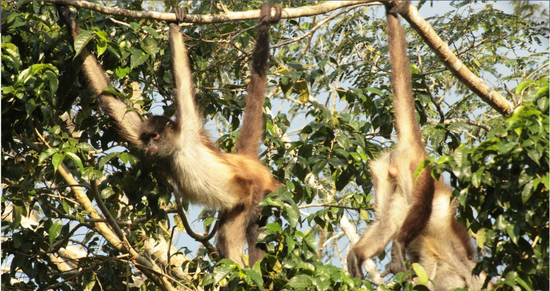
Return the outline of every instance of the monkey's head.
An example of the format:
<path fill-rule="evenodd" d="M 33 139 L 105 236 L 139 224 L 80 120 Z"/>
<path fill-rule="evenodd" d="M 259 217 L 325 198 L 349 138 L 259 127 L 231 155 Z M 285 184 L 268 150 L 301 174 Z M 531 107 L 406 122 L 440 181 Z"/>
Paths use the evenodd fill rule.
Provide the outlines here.
<path fill-rule="evenodd" d="M 168 118 L 169 117 L 155 115 L 149 118 L 144 123 L 140 133 L 140 139 L 145 146 L 147 154 L 155 156 L 169 156 L 174 149 L 172 145 L 173 137 L 176 127 L 175 122 Z"/>

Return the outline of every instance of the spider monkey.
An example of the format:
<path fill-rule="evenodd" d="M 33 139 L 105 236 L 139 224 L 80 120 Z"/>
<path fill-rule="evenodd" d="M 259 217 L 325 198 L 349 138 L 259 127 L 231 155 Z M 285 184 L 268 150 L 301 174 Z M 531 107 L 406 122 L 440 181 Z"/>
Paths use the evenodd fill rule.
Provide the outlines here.
<path fill-rule="evenodd" d="M 426 157 L 425 147 L 421 135 L 419 124 L 416 118 L 409 61 L 406 52 L 406 42 L 403 28 L 400 23 L 398 13 L 406 12 L 411 2 L 392 1 L 395 5 L 385 2 L 387 18 L 387 31 L 389 46 L 395 124 L 398 140 L 396 149 L 383 155 L 369 164 L 373 176 L 376 198 L 375 210 L 377 219 L 350 251 L 347 256 L 348 270 L 353 276 L 364 278 L 362 267 L 364 261 L 382 252 L 389 241 L 393 239 L 391 255 L 390 269 L 394 274 L 407 270 L 404 264 L 406 251 L 411 261 L 420 263 L 435 283 L 435 290 L 445 290 L 463 287 L 480 289 L 485 279 L 485 274 L 473 277 L 472 270 L 475 266 L 474 250 L 467 232 L 455 219 L 456 201 L 451 202 L 450 197 L 453 190 L 441 180 L 435 180 L 430 173 L 430 167 L 424 168 L 415 182 L 414 175 L 417 167 Z"/>
<path fill-rule="evenodd" d="M 201 124 L 201 118 L 195 102 L 195 91 L 187 52 L 179 26 L 174 23 L 169 24 L 169 39 L 171 54 L 171 69 L 174 83 L 173 100 L 176 109 L 175 120 L 162 116 L 153 116 L 144 121 L 137 112 L 130 110 L 124 102 L 102 90 L 110 85 L 108 78 L 94 56 L 85 48 L 81 51 L 82 69 L 90 87 L 99 98 L 101 108 L 114 122 L 122 137 L 136 147 L 145 151 L 169 179 L 173 185 L 176 199 L 184 199 L 191 203 L 219 209 L 219 227 L 216 244 L 220 256 L 234 261 L 244 267 L 243 256 L 245 241 L 248 245 L 249 267 L 263 257 L 263 247 L 255 243 L 265 222 L 260 220 L 261 208 L 257 205 L 268 194 L 277 190 L 281 185 L 270 173 L 267 167 L 259 161 L 258 153 L 260 140 L 264 134 L 263 106 L 267 83 L 266 76 L 268 67 L 270 26 L 281 19 L 281 7 L 264 3 L 261 7 L 261 14 L 258 29 L 257 42 L 254 49 L 251 73 L 242 127 L 237 139 L 235 154 L 221 152 L 209 139 Z M 76 23 L 67 20 L 74 40 L 81 31 Z M 184 19 L 186 12 L 182 10 L 175 10 L 178 21 Z"/>

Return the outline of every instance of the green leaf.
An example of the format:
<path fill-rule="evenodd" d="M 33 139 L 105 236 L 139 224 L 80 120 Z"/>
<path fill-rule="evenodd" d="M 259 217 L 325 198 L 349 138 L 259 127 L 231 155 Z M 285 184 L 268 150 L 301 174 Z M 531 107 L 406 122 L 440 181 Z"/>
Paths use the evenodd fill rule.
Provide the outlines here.
<path fill-rule="evenodd" d="M 519 225 L 515 224 L 507 223 L 506 228 L 506 232 L 512 241 L 513 242 L 517 245 L 519 240 L 520 232 Z"/>
<path fill-rule="evenodd" d="M 359 217 L 361 220 L 368 221 L 370 220 L 369 213 L 366 209 L 360 209 Z"/>
<path fill-rule="evenodd" d="M 321 171 L 325 168 L 327 164 L 327 160 L 326 159 L 322 159 L 314 164 L 312 168 L 312 173 L 316 176 L 318 176 Z"/>
<path fill-rule="evenodd" d="M 17 229 L 20 227 L 21 219 L 21 214 L 24 210 L 21 206 L 15 205 L 13 205 L 12 215 L 13 223 L 13 229 Z"/>
<path fill-rule="evenodd" d="M 220 265 L 215 268 L 214 276 L 214 280 L 215 284 L 217 284 L 224 279 L 230 274 L 231 270 L 231 266 L 229 265 Z M 223 264 L 221 263 L 229 264 L 233 264 L 235 263 L 230 260 L 226 259 L 222 259 L 218 264 Z"/>
<path fill-rule="evenodd" d="M 266 197 L 260 204 L 260 206 L 269 206 L 282 207 L 285 205 L 283 201 L 280 200 L 273 197 Z"/>
<path fill-rule="evenodd" d="M 45 160 L 53 155 L 59 151 L 59 149 L 57 148 L 49 148 L 44 151 L 40 153 L 38 161 L 38 164 L 40 164 L 44 162 L 44 160 Z"/>
<path fill-rule="evenodd" d="M 70 215 L 72 214 L 72 210 L 71 208 L 65 199 L 62 200 L 62 205 L 63 209 L 66 214 Z"/>
<path fill-rule="evenodd" d="M 49 229 L 48 234 L 49 232 L 49 240 L 50 244 L 54 244 L 52 243 L 56 240 L 60 233 L 63 226 L 59 221 L 54 222 Z"/>
<path fill-rule="evenodd" d="M 425 270 L 421 265 L 417 263 L 413 263 L 412 266 L 412 267 L 418 278 L 418 284 L 424 285 L 428 283 L 429 279 L 427 274 Z"/>
<path fill-rule="evenodd" d="M 104 156 L 102 156 L 99 160 L 98 165 L 98 169 L 103 169 L 104 165 L 114 157 L 115 157 L 119 154 L 115 152 L 113 152 L 108 154 Z"/>
<path fill-rule="evenodd" d="M 270 223 L 264 227 L 266 230 L 270 230 L 274 232 L 282 233 L 283 231 L 283 230 L 280 224 L 276 223 Z"/>
<path fill-rule="evenodd" d="M 52 95 L 56 93 L 58 88 L 58 80 L 59 82 L 57 71 L 47 70 L 43 73 L 48 81 L 49 85 L 49 90 Z"/>
<path fill-rule="evenodd" d="M 80 33 L 75 39 L 74 44 L 74 48 L 76 53 L 74 58 L 78 57 L 82 51 L 90 41 L 94 38 L 95 34 L 93 31 L 83 30 L 82 29 Z"/>
<path fill-rule="evenodd" d="M 519 285 L 520 285 L 525 289 L 523 290 L 532 291 L 536 290 L 532 287 L 533 285 L 533 283 L 530 278 L 526 276 L 525 279 L 527 280 L 525 280 L 520 276 L 519 275 L 516 279 Z M 530 282 L 525 282 L 528 281 Z"/>
<path fill-rule="evenodd" d="M 506 154 L 510 152 L 511 150 L 516 149 L 521 146 L 516 142 L 506 142 L 508 143 L 503 143 L 499 144 L 499 150 L 501 154 Z"/>
<path fill-rule="evenodd" d="M 247 281 L 251 280 L 259 289 L 260 290 L 266 290 L 263 288 L 264 282 L 261 273 L 256 270 L 252 269 L 242 269 L 245 275 L 244 277 L 246 281 Z"/>
<path fill-rule="evenodd" d="M 305 262 L 301 262 L 294 268 L 299 269 L 301 269 L 313 272 L 314 270 L 315 272 L 315 268 L 313 264 Z"/>
<path fill-rule="evenodd" d="M 287 285 L 293 288 L 298 289 L 305 289 L 309 287 L 313 284 L 312 279 L 310 276 L 301 274 L 303 275 L 298 275 L 290 279 L 290 280 Z"/>
<path fill-rule="evenodd" d="M 485 245 L 485 244 L 487 233 L 488 232 L 486 228 L 481 228 L 481 229 L 477 231 L 475 238 L 476 238 L 477 245 L 481 248 Z"/>
<path fill-rule="evenodd" d="M 100 56 L 103 54 L 104 54 L 108 47 L 107 44 L 107 42 L 103 41 L 97 41 L 96 47 L 97 55 Z"/>
<path fill-rule="evenodd" d="M 155 39 L 150 37 L 146 37 L 140 44 L 140 46 L 147 54 L 155 56 L 159 51 L 160 49 L 158 44 L 156 40 Z"/>
<path fill-rule="evenodd" d="M 294 250 L 297 243 L 297 241 L 291 236 L 286 236 L 285 240 L 286 242 L 286 247 L 287 247 L 289 252 L 292 252 Z"/>
<path fill-rule="evenodd" d="M 519 85 L 516 89 L 516 94 L 518 95 L 522 95 L 522 92 L 525 88 L 534 83 L 535 82 L 531 80 L 527 80 Z"/>
<path fill-rule="evenodd" d="M 52 164 L 54 168 L 54 172 L 56 172 L 59 167 L 62 163 L 64 159 L 65 155 L 64 155 L 60 153 L 55 153 L 52 158 Z"/>
<path fill-rule="evenodd" d="M 283 214 L 287 214 L 283 216 L 288 220 L 291 228 L 296 228 L 299 218 L 300 217 L 298 208 L 295 205 L 293 206 L 286 204 L 284 206 L 284 210 Z"/>
<path fill-rule="evenodd" d="M 472 185 L 477 188 L 479 188 L 481 184 L 483 175 L 485 168 L 486 167 L 480 167 L 474 174 L 471 179 Z"/>
<path fill-rule="evenodd" d="M 542 155 L 543 153 L 539 151 L 539 150 L 535 148 L 532 148 L 527 151 L 527 155 L 528 155 L 530 159 L 538 165 L 540 166 L 540 160 L 542 159 Z"/>
<path fill-rule="evenodd" d="M 297 82 L 296 82 L 294 86 L 294 89 L 298 92 L 299 100 L 304 103 L 308 101 L 310 95 L 306 80 L 301 80 Z"/>
<path fill-rule="evenodd" d="M 533 193 L 533 181 L 529 181 L 523 188 L 521 195 L 523 204 L 525 204 L 531 196 Z"/>
<path fill-rule="evenodd" d="M 184 224 L 183 223 L 179 215 L 175 215 L 174 218 L 174 222 L 177 227 L 177 228 L 180 232 L 184 232 L 185 230 Z"/>
<path fill-rule="evenodd" d="M 107 199 L 116 193 L 114 191 L 112 188 L 113 187 L 105 187 L 105 188 L 101 190 L 101 198 L 103 199 Z"/>
<path fill-rule="evenodd" d="M 370 92 L 375 94 L 381 96 L 385 95 L 383 91 L 377 88 L 376 88 L 369 87 L 365 89 L 366 92 Z"/>
<path fill-rule="evenodd" d="M 132 69 L 137 67 L 144 63 L 149 57 L 149 55 L 145 54 L 142 50 L 138 49 L 134 49 L 131 56 L 130 66 Z"/>
<path fill-rule="evenodd" d="M 69 152 L 65 154 L 67 155 L 66 156 L 73 160 L 78 166 L 80 170 L 81 174 L 83 172 L 84 168 L 83 164 L 81 160 L 76 154 Z"/>
<path fill-rule="evenodd" d="M 76 148 L 81 150 L 85 152 L 92 152 L 96 150 L 88 143 L 83 142 L 85 143 L 80 143 L 76 145 Z"/>

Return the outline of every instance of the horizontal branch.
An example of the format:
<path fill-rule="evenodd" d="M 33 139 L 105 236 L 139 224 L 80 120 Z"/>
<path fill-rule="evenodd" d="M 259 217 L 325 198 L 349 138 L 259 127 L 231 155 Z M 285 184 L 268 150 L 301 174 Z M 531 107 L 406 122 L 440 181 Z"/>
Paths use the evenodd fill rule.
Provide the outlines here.
<path fill-rule="evenodd" d="M 63 1 L 64 4 L 80 8 L 92 10 L 106 14 L 111 15 L 128 17 L 132 18 L 151 19 L 161 20 L 175 22 L 177 21 L 175 13 L 167 12 L 145 11 L 136 11 L 114 7 L 108 7 L 85 1 Z M 381 2 L 369 0 L 370 1 L 330 1 L 317 5 L 294 8 L 286 8 L 282 10 L 282 18 L 285 19 L 318 15 L 333 11 L 342 8 L 355 5 L 372 5 L 372 3 L 377 3 L 381 5 Z M 226 22 L 256 19 L 260 18 L 260 10 L 251 10 L 235 12 L 229 11 L 222 14 L 211 14 L 207 15 L 187 14 L 183 22 L 187 23 L 204 24 L 222 23 Z"/>

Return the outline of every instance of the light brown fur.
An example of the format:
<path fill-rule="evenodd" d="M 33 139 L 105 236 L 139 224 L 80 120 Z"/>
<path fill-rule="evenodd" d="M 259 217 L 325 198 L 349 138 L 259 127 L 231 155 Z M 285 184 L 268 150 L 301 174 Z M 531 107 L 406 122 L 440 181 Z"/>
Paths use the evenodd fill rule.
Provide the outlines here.
<path fill-rule="evenodd" d="M 406 49 L 406 42 L 403 29 L 396 13 L 408 10 L 408 2 L 399 3 L 394 8 L 390 3 L 384 2 L 388 10 L 387 15 L 388 25 L 387 29 L 392 73 L 392 84 L 394 99 L 395 125 L 398 136 L 397 148 L 393 151 L 385 154 L 370 163 L 371 172 L 373 176 L 376 198 L 375 208 L 377 221 L 370 226 L 348 255 L 348 270 L 353 276 L 363 277 L 362 266 L 364 261 L 382 252 L 389 241 L 393 239 L 390 268 L 393 273 L 405 271 L 404 261 L 406 251 L 411 262 L 418 262 L 424 267 L 435 284 L 428 287 L 433 290 L 446 290 L 463 287 L 477 290 L 481 288 L 486 276 L 473 276 L 471 272 L 476 263 L 473 257 L 474 251 L 466 230 L 457 223 L 455 216 L 456 208 L 450 199 L 452 190 L 441 180 L 437 181 L 430 175 L 430 167 L 426 167 L 415 181 L 414 176 L 417 167 L 425 159 L 426 154 L 415 112 L 411 75 Z"/>
<path fill-rule="evenodd" d="M 266 90 L 267 61 L 269 54 L 269 33 L 270 25 L 278 21 L 281 15 L 280 7 L 275 7 L 275 16 L 271 17 L 272 5 L 263 4 L 258 36 L 258 41 L 254 51 L 251 80 L 249 84 L 243 126 L 237 142 L 237 154 L 222 153 L 208 138 L 201 126 L 201 118 L 195 103 L 195 91 L 188 57 L 179 26 L 173 23 L 169 25 L 169 32 L 172 74 L 174 79 L 173 100 L 176 108 L 175 121 L 161 116 L 154 116 L 145 121 L 134 111 L 129 110 L 124 102 L 102 91 L 109 83 L 106 74 L 95 58 L 85 47 L 82 51 L 83 70 L 91 88 L 99 98 L 103 111 L 112 118 L 122 136 L 137 148 L 146 150 L 173 184 L 178 202 L 184 199 L 191 203 L 204 205 L 220 210 L 220 223 L 217 241 L 218 250 L 221 256 L 231 259 L 243 266 L 242 254 L 244 249 L 244 243 L 248 242 L 249 258 L 249 265 L 263 257 L 261 247 L 255 243 L 263 223 L 259 220 L 261 208 L 256 206 L 269 193 L 278 189 L 281 185 L 258 159 L 259 142 L 263 134 L 262 108 Z M 72 37 L 76 38 L 80 32 L 75 22 L 68 21 Z"/>

